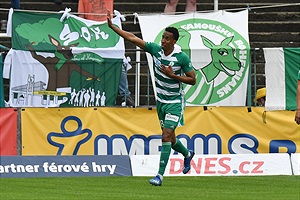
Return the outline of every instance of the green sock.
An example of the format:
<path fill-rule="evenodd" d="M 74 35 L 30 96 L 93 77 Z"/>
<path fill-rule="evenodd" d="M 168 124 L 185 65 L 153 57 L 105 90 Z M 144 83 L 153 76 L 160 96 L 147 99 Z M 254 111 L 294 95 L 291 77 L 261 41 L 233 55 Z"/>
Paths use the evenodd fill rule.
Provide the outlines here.
<path fill-rule="evenodd" d="M 168 162 L 171 150 L 171 142 L 164 142 L 163 141 L 162 146 L 160 157 L 160 162 L 158 174 L 162 175 L 163 176 Z"/>
<path fill-rule="evenodd" d="M 189 150 L 181 143 L 179 139 L 176 138 L 176 142 L 173 146 L 172 144 L 172 149 L 180 153 L 185 157 L 187 157 L 189 152 Z"/>

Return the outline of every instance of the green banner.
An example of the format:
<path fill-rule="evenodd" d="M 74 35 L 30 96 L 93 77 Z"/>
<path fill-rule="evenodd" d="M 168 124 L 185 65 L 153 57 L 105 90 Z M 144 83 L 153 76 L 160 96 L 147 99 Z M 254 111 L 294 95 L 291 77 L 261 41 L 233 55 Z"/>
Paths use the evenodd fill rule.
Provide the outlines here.
<path fill-rule="evenodd" d="M 284 48 L 285 73 L 286 89 L 286 109 L 289 110 L 293 110 L 297 109 L 296 100 L 297 84 L 298 72 L 300 68 L 300 48 Z"/>
<path fill-rule="evenodd" d="M 265 67 L 266 81 L 266 90 L 267 98 L 265 107 L 267 111 L 274 110 L 294 110 L 297 108 L 297 104 L 296 99 L 298 75 L 300 68 L 300 47 L 290 48 L 286 48 L 278 47 L 276 48 L 264 48 Z"/>
<path fill-rule="evenodd" d="M 2 54 L 0 54 L 0 77 L 1 75 L 0 82 L 0 107 L 5 107 L 4 100 L 4 92 L 3 77 L 2 79 L 3 75 L 3 69 L 2 71 L 3 67 L 3 61 Z"/>
<path fill-rule="evenodd" d="M 86 20 L 70 14 L 66 12 L 62 13 L 46 14 L 17 11 L 12 11 L 9 25 L 11 25 L 12 46 L 11 59 L 12 67 L 11 71 L 10 106 L 15 107 L 81 107 L 104 106 L 114 106 L 116 101 L 122 64 L 125 51 L 124 40 L 116 34 L 103 22 L 97 22 Z M 119 18 L 114 18 L 113 23 L 121 28 L 121 22 Z"/>
<path fill-rule="evenodd" d="M 176 49 L 180 50 L 187 54 L 191 61 L 195 72 L 196 80 L 196 85 L 183 84 L 183 91 L 185 95 L 186 105 L 191 106 L 207 105 L 214 106 L 244 106 L 246 102 L 246 93 L 248 86 L 248 81 L 250 62 L 250 46 L 248 28 L 248 10 L 233 12 L 222 11 L 203 13 L 190 13 L 179 15 L 170 15 L 150 14 L 138 16 L 142 34 L 144 40 L 159 44 L 166 27 L 176 27 L 179 32 L 179 37 L 176 43 Z M 153 86 L 155 86 L 155 81 L 154 77 L 157 70 L 153 62 L 155 59 L 148 54 L 147 56 L 150 74 L 152 75 Z M 160 90 L 154 87 L 153 90 L 159 94 Z"/>

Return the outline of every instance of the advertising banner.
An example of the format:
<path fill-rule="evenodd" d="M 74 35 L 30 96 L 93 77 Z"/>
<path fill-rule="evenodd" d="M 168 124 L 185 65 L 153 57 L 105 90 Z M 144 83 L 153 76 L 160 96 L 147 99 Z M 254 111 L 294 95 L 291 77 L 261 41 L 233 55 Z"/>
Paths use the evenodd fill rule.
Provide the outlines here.
<path fill-rule="evenodd" d="M 67 12 L 46 14 L 11 10 L 9 15 L 8 28 L 8 33 L 12 38 L 12 48 L 6 57 L 5 62 L 4 77 L 10 78 L 10 98 L 9 103 L 11 107 L 79 107 L 102 106 L 110 106 L 115 105 L 118 89 L 122 65 L 125 51 L 124 40 L 110 29 L 105 22 L 96 22 L 80 18 Z M 111 20 L 118 26 L 121 27 L 121 19 L 117 17 Z"/>
<path fill-rule="evenodd" d="M 63 177 L 92 176 L 131 176 L 131 168 L 130 163 L 129 156 L 37 156 L 13 156 L 15 157 L 7 156 L 2 156 L 0 159 L 0 178 L 3 177 Z"/>
<path fill-rule="evenodd" d="M 186 174 L 182 173 L 183 164 L 183 156 L 171 156 L 165 171 L 165 176 L 237 176 L 280 175 L 292 175 L 290 156 L 286 154 L 256 154 L 212 155 L 207 155 L 195 156 L 191 162 L 191 170 Z M 159 165 L 159 156 L 157 155 L 152 156 L 146 155 L 142 156 L 138 155 L 131 156 L 131 161 L 133 176 L 151 176 L 156 175 Z"/>
<path fill-rule="evenodd" d="M 161 147 L 161 131 L 155 108 L 99 108 L 26 108 L 21 110 L 22 138 L 22 155 L 159 155 Z M 185 126 L 176 128 L 176 135 L 188 148 L 194 150 L 197 155 L 208 154 L 245 154 L 268 153 L 300 153 L 300 132 L 299 127 L 294 121 L 295 112 L 289 111 L 265 112 L 263 107 L 255 107 L 250 110 L 246 107 L 187 107 L 185 114 Z M 171 153 L 176 155 L 177 151 Z"/>
<path fill-rule="evenodd" d="M 300 175 L 300 154 L 298 153 L 293 153 L 295 154 L 291 154 L 291 162 L 294 176 L 295 175 Z"/>
<path fill-rule="evenodd" d="M 7 155 L 12 156 L 17 155 L 17 110 L 13 108 L 0 108 L 0 156 Z"/>
<path fill-rule="evenodd" d="M 148 42 L 154 42 L 160 44 L 163 33 L 166 27 L 170 26 L 178 28 L 180 36 L 177 42 L 176 48 L 180 49 L 190 57 L 196 74 L 196 85 L 193 86 L 184 84 L 184 89 L 187 105 L 192 106 L 202 105 L 221 106 L 245 106 L 249 66 L 250 62 L 250 47 L 248 33 L 248 10 L 233 13 L 219 10 L 221 11 L 206 13 L 191 13 L 179 15 L 167 15 L 159 14 L 139 15 L 138 17 L 143 39 Z M 146 54 L 152 78 L 153 85 L 154 87 L 153 59 L 150 54 Z"/>

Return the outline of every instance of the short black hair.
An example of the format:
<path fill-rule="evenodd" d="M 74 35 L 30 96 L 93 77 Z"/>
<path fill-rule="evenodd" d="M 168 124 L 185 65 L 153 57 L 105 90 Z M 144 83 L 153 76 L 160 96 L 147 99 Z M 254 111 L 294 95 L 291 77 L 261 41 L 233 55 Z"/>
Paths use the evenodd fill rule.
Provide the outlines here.
<path fill-rule="evenodd" d="M 168 27 L 164 29 L 166 30 L 165 31 L 169 32 L 173 34 L 173 38 L 177 41 L 179 37 L 179 32 L 177 28 L 173 27 Z"/>

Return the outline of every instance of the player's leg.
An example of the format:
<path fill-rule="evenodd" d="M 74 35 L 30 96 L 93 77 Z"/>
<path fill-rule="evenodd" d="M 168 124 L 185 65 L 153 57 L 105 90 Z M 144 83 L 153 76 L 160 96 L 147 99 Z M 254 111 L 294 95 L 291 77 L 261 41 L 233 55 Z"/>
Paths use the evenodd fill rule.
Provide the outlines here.
<path fill-rule="evenodd" d="M 173 144 L 174 144 L 176 140 L 174 130 L 176 127 L 176 123 L 167 121 L 167 115 L 165 115 L 165 114 L 168 109 L 169 105 L 158 102 L 157 101 L 156 105 L 158 116 L 162 130 L 162 147 L 161 151 L 160 156 L 159 168 L 157 176 L 152 179 L 148 181 L 153 185 L 160 186 L 162 182 L 163 176 L 170 156 L 172 143 Z"/>
<path fill-rule="evenodd" d="M 168 116 L 170 117 L 166 117 L 165 127 L 171 125 L 175 127 L 184 125 L 184 120 L 183 113 L 184 115 L 185 104 L 183 103 L 177 103 L 179 104 L 174 104 L 168 109 L 168 113 L 173 113 Z M 195 153 L 191 150 L 188 150 L 187 147 L 184 146 L 179 139 L 175 138 L 175 129 L 174 132 L 174 139 L 172 143 L 172 149 L 180 153 L 185 157 L 184 162 L 183 173 L 186 174 L 190 169 L 190 163 Z"/>
<path fill-rule="evenodd" d="M 158 174 L 159 174 L 163 176 L 170 156 L 172 143 L 174 143 L 175 138 L 175 134 L 173 130 L 168 128 L 163 128 L 162 139 L 162 146 L 160 158 L 160 162 Z"/>
<path fill-rule="evenodd" d="M 189 157 L 189 151 L 181 142 L 177 137 L 176 140 L 175 144 L 174 144 L 171 146 L 173 150 L 174 150 L 180 153 L 185 157 Z"/>
<path fill-rule="evenodd" d="M 162 140 L 162 147 L 160 155 L 160 159 L 159 166 L 158 174 L 153 178 L 149 180 L 149 183 L 155 186 L 161 186 L 163 178 L 164 173 L 163 164 L 165 163 L 165 159 L 167 159 L 170 157 L 166 155 L 168 155 L 171 153 L 167 153 L 171 151 L 171 142 L 163 142 Z M 164 104 L 157 101 L 156 104 L 156 108 L 160 124 L 162 130 L 163 130 L 164 124 Z"/>
<path fill-rule="evenodd" d="M 174 127 L 181 126 L 185 125 L 184 124 L 184 119 L 183 115 L 184 111 L 184 104 L 178 103 L 176 104 L 171 105 L 173 106 L 169 106 L 168 113 L 166 116 L 165 125 L 165 127 L 172 128 L 174 129 L 174 136 L 171 148 L 180 153 L 185 157 L 189 156 L 189 152 L 187 148 L 182 144 L 180 140 L 175 137 L 175 131 Z"/>
<path fill-rule="evenodd" d="M 195 153 L 193 152 L 195 151 L 189 150 L 182 144 L 180 140 L 176 138 L 176 142 L 173 146 L 172 144 L 172 149 L 182 154 L 185 158 L 184 157 L 184 162 L 183 173 L 185 174 L 189 172 L 190 168 L 190 163 Z"/>
<path fill-rule="evenodd" d="M 149 181 L 152 185 L 159 186 L 162 184 L 163 176 L 165 172 L 166 167 L 168 163 L 171 151 L 171 149 L 172 143 L 176 143 L 173 141 L 176 141 L 175 136 L 174 130 L 167 128 L 163 128 L 162 139 L 162 147 L 161 151 L 160 156 L 159 168 L 157 176 L 152 179 Z"/>

